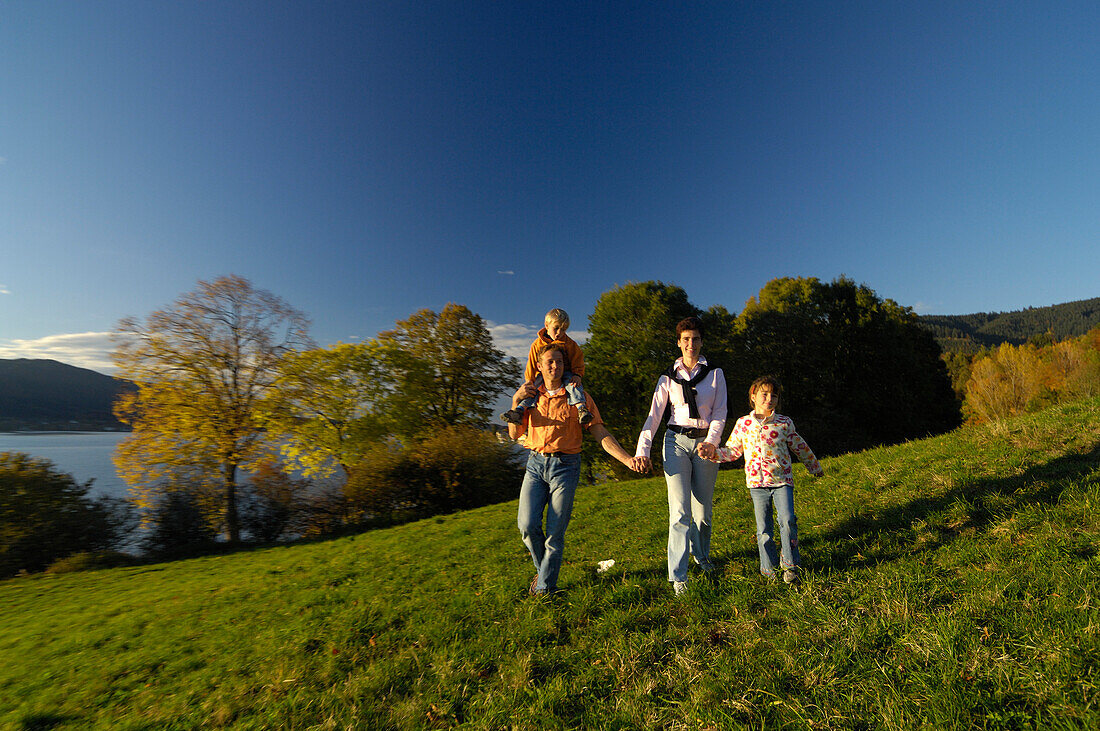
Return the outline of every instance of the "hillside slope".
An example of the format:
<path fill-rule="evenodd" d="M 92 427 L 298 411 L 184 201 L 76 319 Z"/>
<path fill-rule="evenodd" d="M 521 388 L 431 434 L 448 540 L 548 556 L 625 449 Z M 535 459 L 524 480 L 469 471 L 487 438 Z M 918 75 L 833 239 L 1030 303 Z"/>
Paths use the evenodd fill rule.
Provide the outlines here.
<path fill-rule="evenodd" d="M 581 488 L 569 532 L 559 597 L 537 600 L 525 595 L 532 568 L 518 537 L 514 502 L 342 539 L 150 566 L 0 581 L 0 726 L 18 728 L 265 728 L 964 728 L 1100 728 L 1100 699 L 1092 669 L 1100 665 L 1100 513 L 1100 399 L 916 442 L 824 460 L 827 476 L 815 481 L 798 467 L 796 498 L 806 579 L 798 592 L 759 577 L 751 508 L 740 469 L 722 471 L 715 503 L 714 576 L 693 575 L 686 598 L 674 600 L 664 574 L 667 508 L 660 477 Z M 597 561 L 615 558 L 614 570 L 598 575 Z"/>
<path fill-rule="evenodd" d="M 919 318 L 920 322 L 933 333 L 944 351 L 970 353 L 1005 343 L 1020 345 L 1033 337 L 1051 333 L 1056 341 L 1082 335 L 1100 323 L 1100 297 L 1056 305 L 1010 312 L 978 313 L 966 315 L 924 315 Z"/>
<path fill-rule="evenodd" d="M 76 428 L 93 429 L 122 427 L 113 416 L 112 405 L 115 397 L 124 386 L 123 382 L 98 372 L 46 359 L 0 359 L 0 429 L 59 429 Z"/>

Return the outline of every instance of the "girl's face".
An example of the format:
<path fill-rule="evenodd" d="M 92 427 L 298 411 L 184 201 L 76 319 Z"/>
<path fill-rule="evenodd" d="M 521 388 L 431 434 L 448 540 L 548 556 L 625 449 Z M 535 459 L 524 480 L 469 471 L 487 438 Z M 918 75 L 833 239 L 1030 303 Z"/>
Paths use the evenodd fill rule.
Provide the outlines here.
<path fill-rule="evenodd" d="M 765 416 L 769 416 L 774 413 L 778 405 L 779 398 L 777 394 L 773 392 L 771 384 L 763 384 L 756 389 L 752 395 L 752 400 L 755 412 L 760 415 Z"/>
<path fill-rule="evenodd" d="M 701 350 L 702 337 L 698 330 L 684 330 L 680 335 L 678 341 L 678 346 L 681 351 L 684 361 L 692 363 L 699 361 Z"/>

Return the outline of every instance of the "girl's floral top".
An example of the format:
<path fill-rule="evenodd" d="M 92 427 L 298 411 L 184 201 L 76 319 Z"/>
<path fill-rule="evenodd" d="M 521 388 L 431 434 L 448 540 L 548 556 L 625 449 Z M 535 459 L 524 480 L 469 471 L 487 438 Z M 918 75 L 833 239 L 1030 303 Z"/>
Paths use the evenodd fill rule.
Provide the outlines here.
<path fill-rule="evenodd" d="M 796 432 L 794 424 L 790 418 L 776 413 L 761 421 L 753 412 L 737 420 L 725 447 L 718 450 L 718 461 L 732 462 L 744 454 L 747 487 L 774 487 L 793 484 L 791 450 L 795 453 L 807 469 L 815 475 L 823 472 L 821 465 L 804 439 Z"/>

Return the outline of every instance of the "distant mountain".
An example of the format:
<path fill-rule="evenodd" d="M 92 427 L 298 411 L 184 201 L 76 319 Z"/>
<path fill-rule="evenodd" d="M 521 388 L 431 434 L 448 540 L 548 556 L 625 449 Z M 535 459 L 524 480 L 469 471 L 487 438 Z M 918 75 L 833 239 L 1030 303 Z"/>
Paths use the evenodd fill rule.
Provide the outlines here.
<path fill-rule="evenodd" d="M 112 405 L 116 396 L 127 383 L 94 371 L 44 359 L 0 359 L 0 430 L 30 429 L 44 430 L 67 429 L 121 429 L 125 427 L 113 417 Z"/>
<path fill-rule="evenodd" d="M 1057 340 L 1080 336 L 1100 324 L 1100 297 L 1056 305 L 1003 313 L 996 312 L 965 315 L 926 315 L 919 318 L 922 324 L 931 331 L 945 352 L 972 352 L 1006 343 L 1017 345 L 1028 342 L 1031 338 L 1049 333 Z"/>

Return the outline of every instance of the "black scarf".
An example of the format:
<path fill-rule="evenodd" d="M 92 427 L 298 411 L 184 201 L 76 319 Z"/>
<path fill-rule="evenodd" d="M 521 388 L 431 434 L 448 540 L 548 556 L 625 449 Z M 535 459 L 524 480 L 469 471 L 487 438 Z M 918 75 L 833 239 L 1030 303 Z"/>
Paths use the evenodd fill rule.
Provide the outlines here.
<path fill-rule="evenodd" d="M 694 387 L 704 379 L 711 369 L 706 363 L 700 363 L 698 373 L 689 380 L 683 378 L 676 373 L 675 362 L 665 373 L 671 380 L 680 385 L 683 391 L 684 399 L 688 406 L 690 418 L 695 419 L 701 418 L 698 409 L 696 398 L 697 393 Z"/>

